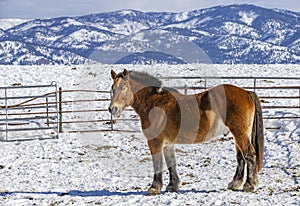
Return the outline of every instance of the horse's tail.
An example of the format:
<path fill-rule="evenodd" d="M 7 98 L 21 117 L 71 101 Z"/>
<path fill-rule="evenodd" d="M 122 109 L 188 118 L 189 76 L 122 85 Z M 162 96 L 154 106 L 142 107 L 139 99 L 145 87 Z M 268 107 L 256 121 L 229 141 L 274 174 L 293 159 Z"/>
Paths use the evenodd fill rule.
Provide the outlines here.
<path fill-rule="evenodd" d="M 259 171 L 261 170 L 263 166 L 264 154 L 264 131 L 263 124 L 262 109 L 260 101 L 258 96 L 253 92 L 248 91 L 251 98 L 255 105 L 255 112 L 253 124 L 252 129 L 252 133 L 251 142 L 254 147 L 256 154 L 256 160 L 257 170 Z"/>

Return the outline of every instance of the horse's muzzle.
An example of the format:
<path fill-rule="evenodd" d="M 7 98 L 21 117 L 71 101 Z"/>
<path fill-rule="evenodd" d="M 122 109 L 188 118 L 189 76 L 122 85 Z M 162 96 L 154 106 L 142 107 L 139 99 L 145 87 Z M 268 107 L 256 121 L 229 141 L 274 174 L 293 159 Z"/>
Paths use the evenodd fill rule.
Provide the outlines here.
<path fill-rule="evenodd" d="M 115 106 L 110 106 L 108 109 L 109 112 L 115 117 L 120 117 L 121 113 L 121 109 Z"/>

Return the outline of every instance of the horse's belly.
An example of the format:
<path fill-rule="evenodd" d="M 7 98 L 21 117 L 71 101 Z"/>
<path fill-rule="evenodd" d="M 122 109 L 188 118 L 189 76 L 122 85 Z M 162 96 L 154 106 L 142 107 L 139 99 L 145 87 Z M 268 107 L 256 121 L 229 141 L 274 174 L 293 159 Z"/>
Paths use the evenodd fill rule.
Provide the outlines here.
<path fill-rule="evenodd" d="M 211 126 L 205 138 L 205 141 L 209 140 L 213 138 L 226 135 L 230 132 L 229 128 L 225 125 L 221 119 L 216 119 Z"/>
<path fill-rule="evenodd" d="M 221 119 L 215 116 L 214 120 L 206 127 L 201 127 L 201 125 L 200 124 L 198 135 L 195 141 L 195 143 L 199 143 L 204 142 L 217 137 L 224 136 L 225 136 L 230 133 L 230 131 L 229 129 L 224 123 Z"/>
<path fill-rule="evenodd" d="M 188 121 L 187 120 L 188 124 L 184 124 L 184 126 L 180 127 L 179 132 L 176 138 L 175 139 L 175 143 L 178 144 L 188 144 L 201 143 L 209 140 L 216 137 L 221 136 L 227 135 L 230 132 L 229 129 L 224 123 L 217 115 L 212 112 L 210 112 L 206 115 L 210 117 L 208 118 L 204 118 L 205 120 L 201 121 L 202 120 L 198 119 L 198 124 L 197 121 Z"/>

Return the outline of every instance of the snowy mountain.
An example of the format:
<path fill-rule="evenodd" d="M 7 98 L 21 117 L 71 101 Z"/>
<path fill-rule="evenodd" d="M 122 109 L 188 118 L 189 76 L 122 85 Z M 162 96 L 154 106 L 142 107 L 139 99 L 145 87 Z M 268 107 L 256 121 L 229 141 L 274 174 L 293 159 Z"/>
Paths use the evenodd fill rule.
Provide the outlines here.
<path fill-rule="evenodd" d="M 157 12 L 143 12 L 131 10 L 127 10 L 74 17 L 64 17 L 48 19 L 38 19 L 25 21 L 13 26 L 3 26 L 10 24 L 4 20 L 0 20 L 0 49 L 0 64 L 24 64 L 28 65 L 35 64 L 79 64 L 97 61 L 101 63 L 143 63 L 150 62 L 193 63 L 197 62 L 261 64 L 284 63 L 300 63 L 300 26 L 299 13 L 275 9 L 267 9 L 250 5 L 230 5 L 179 13 Z"/>

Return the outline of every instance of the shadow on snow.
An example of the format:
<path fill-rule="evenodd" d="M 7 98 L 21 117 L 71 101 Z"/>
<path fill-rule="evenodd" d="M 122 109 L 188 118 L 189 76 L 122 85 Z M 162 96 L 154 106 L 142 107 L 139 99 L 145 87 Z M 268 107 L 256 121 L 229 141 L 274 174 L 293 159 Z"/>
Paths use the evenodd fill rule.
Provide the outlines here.
<path fill-rule="evenodd" d="M 50 195 L 65 196 L 69 196 L 90 197 L 99 197 L 120 196 L 148 196 L 148 193 L 145 191 L 138 191 L 118 192 L 114 192 L 106 190 L 85 191 L 74 190 L 72 190 L 68 192 L 50 192 L 52 191 L 46 192 L 21 192 L 17 191 L 13 192 L 5 192 L 0 194 L 0 197 L 15 195 Z M 217 193 L 223 191 L 221 190 L 202 190 L 198 191 L 194 190 L 182 190 L 177 193 L 178 194 L 199 193 Z M 168 192 L 167 192 L 163 192 L 160 194 L 172 194 Z"/>

